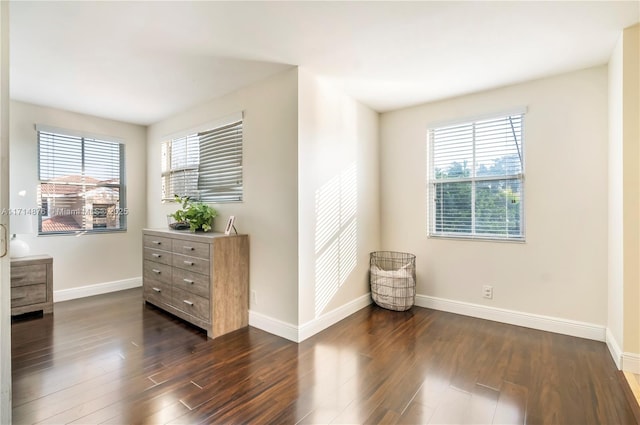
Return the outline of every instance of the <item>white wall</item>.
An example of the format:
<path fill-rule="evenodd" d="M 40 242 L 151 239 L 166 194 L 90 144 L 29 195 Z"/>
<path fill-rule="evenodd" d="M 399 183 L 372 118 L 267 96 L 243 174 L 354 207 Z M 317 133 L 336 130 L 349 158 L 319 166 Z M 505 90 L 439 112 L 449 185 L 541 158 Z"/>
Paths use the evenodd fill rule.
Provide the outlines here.
<path fill-rule="evenodd" d="M 368 272 L 369 253 L 379 249 L 380 235 L 379 195 L 378 114 L 322 81 L 307 70 L 299 67 L 298 165 L 299 245 L 299 323 L 304 325 L 369 293 Z"/>
<path fill-rule="evenodd" d="M 417 255 L 417 292 L 424 295 L 583 322 L 605 326 L 607 316 L 607 67 L 602 66 L 567 74 L 383 114 L 381 120 L 381 194 L 382 248 L 412 252 Z M 480 116 L 522 106 L 528 107 L 524 125 L 526 243 L 510 243 L 432 239 L 427 238 L 426 167 L 426 133 L 429 123 Z M 481 287 L 486 284 L 494 285 L 494 299 L 489 300 L 481 298 Z"/>
<path fill-rule="evenodd" d="M 127 232 L 100 234 L 36 236 L 37 226 L 33 235 L 22 237 L 30 246 L 32 254 L 51 254 L 54 259 L 54 300 L 56 291 L 67 290 L 85 286 L 134 279 L 140 285 L 142 252 L 141 247 L 141 231 L 146 218 L 146 158 L 145 154 L 146 134 L 145 127 L 65 111 L 12 101 L 10 123 L 11 177 L 10 203 L 13 208 L 37 208 L 36 188 L 38 184 L 37 137 L 34 125 L 38 124 L 119 138 L 125 143 L 126 178 L 128 218 Z M 26 197 L 18 197 L 18 191 L 26 190 Z"/>
<path fill-rule="evenodd" d="M 623 177 L 623 213 L 624 239 L 623 252 L 624 264 L 623 270 L 624 288 L 624 338 L 622 350 L 626 353 L 633 353 L 633 360 L 626 356 L 624 368 L 640 374 L 640 23 L 626 29 L 623 31 L 622 76 L 622 99 Z"/>
<path fill-rule="evenodd" d="M 623 175 L 622 104 L 622 36 L 611 55 L 608 66 L 609 147 L 608 158 L 608 279 L 608 310 L 607 325 L 610 333 L 609 340 L 613 336 L 615 351 L 620 351 L 623 343 L 623 324 L 624 290 L 623 267 L 623 243 L 624 239 L 623 216 Z M 617 353 L 614 358 L 618 357 L 621 353 Z"/>
<path fill-rule="evenodd" d="M 239 111 L 244 111 L 243 167 L 244 175 L 244 202 L 238 203 L 212 204 L 219 214 L 215 221 L 214 230 L 222 231 L 229 215 L 235 215 L 237 231 L 250 236 L 250 290 L 256 292 L 256 300 L 251 299 L 250 310 L 292 325 L 298 325 L 297 301 L 298 297 L 297 236 L 298 221 L 297 214 L 297 69 L 291 69 L 267 79 L 152 125 L 148 128 L 147 157 L 147 226 L 153 228 L 167 228 L 166 214 L 177 210 L 177 204 L 161 204 L 160 158 L 162 142 L 179 133 L 183 133 Z"/>
<path fill-rule="evenodd" d="M 640 374 L 640 278 L 640 170 L 640 58 L 640 23 L 624 30 L 613 52 L 608 65 L 609 77 L 609 251 L 608 264 L 609 268 L 608 281 L 608 346 L 619 368 Z"/>
<path fill-rule="evenodd" d="M 625 263 L 629 264 L 632 270 L 627 275 L 625 270 L 624 317 L 624 351 L 633 354 L 633 373 L 640 373 L 640 23 L 624 30 L 624 55 L 623 72 L 624 102 L 623 106 L 625 171 L 629 169 L 629 174 L 624 173 L 625 185 L 625 198 L 629 198 L 629 207 L 625 207 L 625 233 L 630 232 L 629 250 L 625 241 Z M 627 187 L 631 194 L 627 196 Z"/>

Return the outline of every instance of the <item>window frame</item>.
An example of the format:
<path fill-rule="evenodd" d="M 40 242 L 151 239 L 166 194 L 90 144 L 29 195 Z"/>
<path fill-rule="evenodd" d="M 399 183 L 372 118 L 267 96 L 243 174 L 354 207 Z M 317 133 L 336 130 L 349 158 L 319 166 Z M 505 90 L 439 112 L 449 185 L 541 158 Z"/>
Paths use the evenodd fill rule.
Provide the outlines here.
<path fill-rule="evenodd" d="M 128 227 L 127 189 L 126 184 L 125 156 L 126 146 L 123 140 L 114 137 L 87 133 L 80 131 L 53 127 L 36 124 L 38 182 L 37 192 L 38 212 L 37 235 L 41 237 L 86 234 L 98 234 L 126 232 Z M 110 183 L 95 187 L 117 188 L 118 197 L 117 204 L 113 205 L 114 214 L 118 216 L 118 227 L 83 228 L 72 230 L 43 231 L 43 221 L 45 211 L 48 217 L 53 206 L 49 199 L 42 197 L 42 184 L 51 184 L 51 179 L 42 179 L 41 132 L 56 137 L 80 140 L 82 153 L 80 164 L 81 172 L 79 176 L 83 179 L 87 177 L 96 178 L 86 171 L 86 163 L 85 146 L 86 142 L 97 143 L 107 143 L 118 147 L 118 184 Z M 93 208 L 87 210 L 86 203 L 86 194 L 93 186 L 86 187 L 83 183 L 83 189 L 79 193 L 83 200 L 83 204 L 79 211 L 70 208 L 71 215 L 80 215 L 93 218 Z M 43 207 L 45 199 L 48 207 Z"/>
<path fill-rule="evenodd" d="M 244 167 L 244 135 L 245 125 L 243 112 L 238 112 L 188 131 L 184 131 L 173 135 L 164 137 L 161 146 L 161 203 L 174 203 L 174 195 L 185 196 L 202 202 L 219 204 L 226 203 L 244 203 L 245 190 Z M 216 180 L 217 176 L 212 177 L 212 173 L 201 170 L 203 162 L 212 161 L 216 155 L 212 155 L 210 145 L 220 143 L 221 138 L 211 138 L 211 134 L 222 131 L 227 127 L 235 127 L 239 127 L 240 137 L 229 141 L 229 143 L 238 145 L 236 150 L 231 150 L 231 154 L 222 158 L 221 163 L 237 160 L 239 162 L 235 166 L 239 184 L 227 186 L 232 191 L 238 189 L 238 194 L 211 193 L 211 187 L 202 185 L 202 179 Z M 175 152 L 173 144 L 184 140 L 185 148 L 185 161 L 174 166 L 172 163 Z M 179 182 L 178 177 L 179 173 L 183 173 L 183 183 L 179 185 L 184 191 L 179 193 L 165 186 L 170 186 L 174 178 Z M 197 163 L 192 162 L 189 151 L 189 142 L 197 145 Z M 209 192 L 208 196 L 203 194 Z M 191 176 L 186 175 L 191 172 Z"/>
<path fill-rule="evenodd" d="M 426 178 L 427 228 L 427 237 L 435 239 L 464 240 L 517 243 L 526 243 L 525 184 L 526 157 L 525 152 L 525 118 L 527 111 L 526 106 L 502 112 L 482 115 L 470 118 L 452 120 L 444 122 L 432 123 L 427 126 L 427 174 Z M 520 173 L 490 176 L 477 176 L 475 166 L 476 147 L 477 141 L 474 133 L 472 143 L 473 159 L 470 177 L 439 179 L 435 177 L 436 167 L 434 163 L 434 143 L 432 139 L 433 131 L 449 127 L 469 125 L 474 126 L 479 122 L 504 119 L 520 115 L 520 131 L 517 147 L 520 157 Z M 492 181 L 518 181 L 520 186 L 519 204 L 520 234 L 515 236 L 485 233 L 477 233 L 476 228 L 476 198 L 477 184 Z M 448 183 L 470 183 L 471 189 L 471 232 L 448 232 L 436 230 L 436 198 L 433 192 L 439 185 Z"/>

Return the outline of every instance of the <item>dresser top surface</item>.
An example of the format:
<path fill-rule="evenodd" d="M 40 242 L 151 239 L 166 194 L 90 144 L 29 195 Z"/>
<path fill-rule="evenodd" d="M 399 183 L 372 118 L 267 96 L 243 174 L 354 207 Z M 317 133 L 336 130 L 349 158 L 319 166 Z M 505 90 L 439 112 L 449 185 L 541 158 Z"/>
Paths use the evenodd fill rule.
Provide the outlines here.
<path fill-rule="evenodd" d="M 21 257 L 11 258 L 11 265 L 15 266 L 24 265 L 36 264 L 51 263 L 53 262 L 53 257 L 49 255 L 44 254 L 40 255 L 32 255 Z"/>
<path fill-rule="evenodd" d="M 191 232 L 188 230 L 180 231 L 168 229 L 143 229 L 143 233 L 146 235 L 150 235 L 162 237 L 178 237 L 181 239 L 194 241 L 207 243 L 211 243 L 213 239 L 220 238 L 245 237 L 248 235 L 237 235 L 233 234 L 229 235 L 219 232 Z"/>

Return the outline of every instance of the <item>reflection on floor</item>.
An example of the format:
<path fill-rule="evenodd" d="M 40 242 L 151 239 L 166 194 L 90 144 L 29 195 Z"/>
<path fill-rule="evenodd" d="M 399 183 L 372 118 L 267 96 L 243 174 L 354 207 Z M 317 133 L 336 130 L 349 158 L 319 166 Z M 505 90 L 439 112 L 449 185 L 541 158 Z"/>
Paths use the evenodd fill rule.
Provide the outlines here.
<path fill-rule="evenodd" d="M 581 424 L 585 423 L 625 424 L 634 422 L 618 373 L 604 343 L 533 330 L 416 307 L 406 312 L 392 312 L 371 305 L 299 345 L 251 327 L 209 341 L 203 332 L 155 308 L 143 305 L 140 288 L 55 304 L 53 315 L 12 323 L 13 423 L 128 423 L 204 423 L 208 424 L 263 423 L 291 424 L 300 423 L 419 423 Z"/>

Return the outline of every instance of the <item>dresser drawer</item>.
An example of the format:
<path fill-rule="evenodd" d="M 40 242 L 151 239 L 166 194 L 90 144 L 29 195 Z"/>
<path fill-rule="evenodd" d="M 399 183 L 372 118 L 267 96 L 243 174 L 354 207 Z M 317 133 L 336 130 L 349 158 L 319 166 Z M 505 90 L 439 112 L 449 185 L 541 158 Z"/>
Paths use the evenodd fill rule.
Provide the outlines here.
<path fill-rule="evenodd" d="M 146 260 L 145 259 L 143 269 L 143 278 L 146 283 L 146 279 L 159 281 L 166 284 L 171 284 L 171 280 L 172 270 L 171 266 L 150 261 Z"/>
<path fill-rule="evenodd" d="M 202 320 L 209 321 L 210 317 L 210 304 L 208 299 L 199 296 L 183 290 L 173 287 L 173 305 L 178 309 L 190 315 L 198 318 Z"/>
<path fill-rule="evenodd" d="M 153 303 L 167 304 L 171 304 L 172 300 L 171 286 L 162 282 L 149 279 L 144 281 L 144 289 L 143 291 L 145 300 L 149 301 Z"/>
<path fill-rule="evenodd" d="M 210 276 L 192 272 L 178 268 L 173 269 L 173 286 L 208 299 L 209 298 Z"/>
<path fill-rule="evenodd" d="M 194 272 L 206 275 L 210 275 L 210 262 L 204 259 L 173 253 L 172 260 L 172 265 L 175 267 Z"/>
<path fill-rule="evenodd" d="M 46 292 L 46 283 L 32 285 L 15 287 L 11 291 L 11 307 L 19 307 L 39 303 L 43 303 L 47 301 Z"/>
<path fill-rule="evenodd" d="M 210 253 L 209 248 L 209 244 L 205 243 L 187 241 L 183 240 L 175 239 L 172 242 L 172 251 L 175 253 L 181 254 L 193 257 L 196 257 L 204 259 L 208 259 Z"/>
<path fill-rule="evenodd" d="M 11 288 L 16 287 L 35 284 L 46 283 L 47 275 L 46 265 L 40 264 L 41 265 L 19 266 L 12 266 L 11 271 Z"/>
<path fill-rule="evenodd" d="M 186 321 L 206 330 L 208 337 L 214 338 L 248 325 L 249 273 L 249 243 L 247 235 L 226 236 L 215 232 L 208 233 L 202 232 L 197 233 L 177 231 L 168 229 L 143 229 L 143 286 L 144 300 Z"/>
<path fill-rule="evenodd" d="M 145 247 L 144 250 L 144 260 L 146 260 L 168 265 L 171 265 L 171 253 L 166 251 Z"/>
<path fill-rule="evenodd" d="M 162 237 L 149 235 L 143 235 L 143 243 L 144 247 L 159 249 L 169 251 L 171 251 L 172 242 L 171 238 Z"/>

